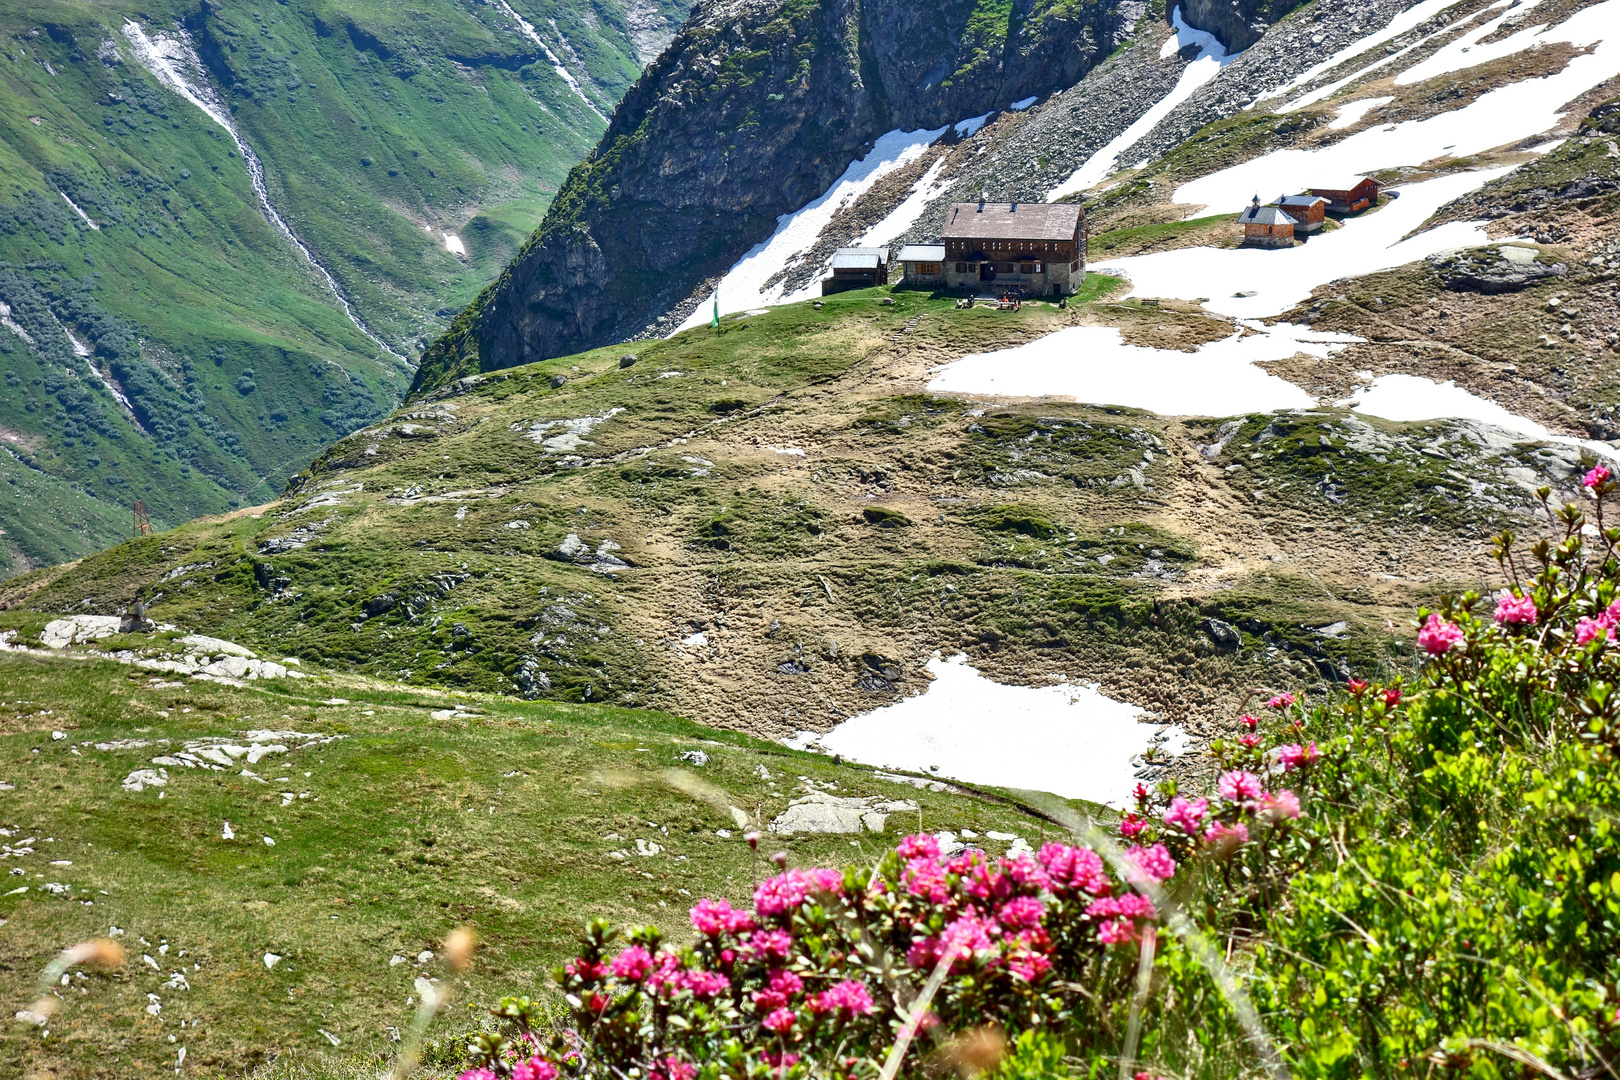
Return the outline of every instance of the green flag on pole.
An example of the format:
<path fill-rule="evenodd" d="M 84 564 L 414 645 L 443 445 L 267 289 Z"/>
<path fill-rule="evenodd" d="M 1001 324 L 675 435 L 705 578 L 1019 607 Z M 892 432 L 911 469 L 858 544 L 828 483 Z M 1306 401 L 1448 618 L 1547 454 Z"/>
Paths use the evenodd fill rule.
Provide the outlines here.
<path fill-rule="evenodd" d="M 719 324 L 718 297 L 718 293 L 716 293 L 714 299 L 713 314 L 710 326 L 713 328 L 718 328 Z"/>

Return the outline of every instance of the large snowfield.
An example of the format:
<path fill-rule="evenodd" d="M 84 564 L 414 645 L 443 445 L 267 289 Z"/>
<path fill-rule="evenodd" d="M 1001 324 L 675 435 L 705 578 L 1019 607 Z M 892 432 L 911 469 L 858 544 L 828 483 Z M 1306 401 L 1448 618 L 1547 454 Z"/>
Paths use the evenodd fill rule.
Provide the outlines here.
<path fill-rule="evenodd" d="M 924 692 L 847 720 L 825 736 L 800 738 L 799 742 L 873 766 L 914 770 L 973 783 L 1043 791 L 1118 807 L 1127 805 L 1141 754 L 1161 735 L 1170 739 L 1167 750 L 1176 750 L 1180 730 L 1142 722 L 1146 713 L 1137 707 L 1111 699 L 1092 686 L 1065 682 L 1043 687 L 1008 686 L 985 678 L 960 655 L 942 659 L 936 655 L 927 666 L 934 679 Z"/>

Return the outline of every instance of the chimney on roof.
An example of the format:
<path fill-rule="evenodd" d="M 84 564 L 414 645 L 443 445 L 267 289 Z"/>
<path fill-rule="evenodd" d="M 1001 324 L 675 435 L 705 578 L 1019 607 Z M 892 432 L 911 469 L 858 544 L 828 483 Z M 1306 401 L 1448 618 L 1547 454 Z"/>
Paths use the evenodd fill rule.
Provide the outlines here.
<path fill-rule="evenodd" d="M 985 190 L 981 189 L 978 206 L 978 212 L 982 212 L 986 203 L 987 193 Z"/>
<path fill-rule="evenodd" d="M 1252 209 L 1258 209 L 1260 205 L 1257 193 L 1252 196 Z"/>

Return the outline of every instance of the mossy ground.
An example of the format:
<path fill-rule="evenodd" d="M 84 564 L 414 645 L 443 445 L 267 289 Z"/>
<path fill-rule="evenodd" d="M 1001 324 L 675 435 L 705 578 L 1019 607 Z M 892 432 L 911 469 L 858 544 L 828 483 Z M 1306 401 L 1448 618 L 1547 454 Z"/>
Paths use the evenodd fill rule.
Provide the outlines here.
<path fill-rule="evenodd" d="M 1138 411 L 1049 402 L 994 407 L 922 391 L 928 369 L 964 354 L 1004 347 L 1079 321 L 1104 322 L 1168 348 L 1230 329 L 1199 313 L 1100 300 L 1012 312 L 956 308 L 952 299 L 885 287 L 736 317 L 659 342 L 596 351 L 497 373 L 417 402 L 332 446 L 281 502 L 201 522 L 8 583 L 0 602 L 42 611 L 116 610 L 139 594 L 159 619 L 345 670 L 419 685 L 671 709 L 710 723 L 776 736 L 831 723 L 926 686 L 925 664 L 934 651 L 963 651 L 997 677 L 1037 683 L 1053 674 L 1099 679 L 1110 692 L 1203 730 L 1258 683 L 1318 683 L 1400 647 L 1388 632 L 1389 614 L 1437 580 L 1477 582 L 1486 570 L 1473 537 L 1526 511 L 1524 489 L 1491 473 L 1512 466 L 1540 478 L 1552 464 L 1480 448 L 1434 457 L 1462 435 L 1366 422 L 1329 409 L 1319 417 L 1239 419 L 1224 437 L 1218 421 L 1182 423 Z M 1394 517 L 1445 535 L 1399 574 L 1364 534 Z M 1250 625 L 1238 650 L 1216 648 L 1202 621 L 1234 620 Z M 1501 496 L 1497 506 L 1480 502 L 1458 472 Z M 1343 621 L 1348 636 L 1324 638 L 1312 628 Z M 1110 282 L 1093 277 L 1091 296 L 1107 296 Z M 1225 437 L 1224 457 L 1202 452 Z"/>
<path fill-rule="evenodd" d="M 61 947 L 117 929 L 131 959 L 122 971 L 71 978 L 48 1034 L 17 1025 L 0 1034 L 7 1075 L 122 1077 L 167 1071 L 184 1045 L 187 1070 L 233 1076 L 281 1057 L 282 1070 L 324 1053 L 346 1057 L 391 1053 L 391 1031 L 408 1025 L 413 978 L 423 974 L 452 981 L 458 998 L 442 1030 L 458 1030 L 474 1019 L 466 1007 L 515 991 L 543 994 L 589 911 L 625 923 L 656 922 L 681 937 L 695 896 L 747 897 L 758 868 L 728 807 L 770 821 L 813 782 L 841 794 L 912 800 L 921 810 L 890 817 L 886 834 L 767 837 L 764 854 L 783 847 L 797 865 L 871 862 L 904 831 L 947 828 L 1015 832 L 1037 845 L 1044 825 L 1004 803 L 877 779 L 871 772 L 654 712 L 446 694 L 370 681 L 288 680 L 240 688 L 166 678 L 108 660 L 0 654 L 0 812 L 6 844 L 35 852 L 1 859 L 0 994 L 17 1009 L 32 999 L 37 974 Z M 169 767 L 167 787 L 126 792 L 120 781 L 185 740 L 265 728 L 341 736 L 325 745 L 267 757 L 247 774 Z M 476 963 L 463 978 L 416 958 L 457 925 L 473 926 L 482 942 Z M 6 613 L 6 628 L 35 631 L 37 620 Z M 695 749 L 708 756 L 702 766 L 680 756 Z M 151 646 L 135 634 L 121 644 Z"/>

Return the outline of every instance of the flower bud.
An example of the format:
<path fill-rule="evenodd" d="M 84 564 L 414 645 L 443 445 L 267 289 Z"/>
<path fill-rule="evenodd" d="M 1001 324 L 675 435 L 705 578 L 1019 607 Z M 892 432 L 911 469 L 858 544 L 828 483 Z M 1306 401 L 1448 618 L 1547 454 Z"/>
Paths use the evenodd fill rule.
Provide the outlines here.
<path fill-rule="evenodd" d="M 771 855 L 771 861 L 777 865 L 779 869 L 785 869 L 789 858 L 788 853 L 784 850 L 779 850 Z"/>
<path fill-rule="evenodd" d="M 756 850 L 762 835 L 757 831 L 750 831 L 744 833 L 744 838 L 751 848 Z"/>

